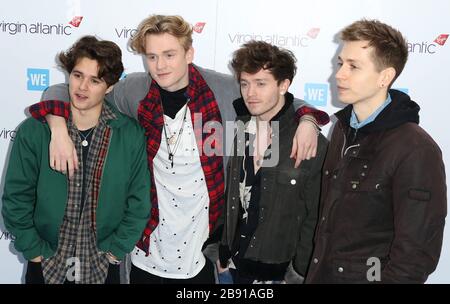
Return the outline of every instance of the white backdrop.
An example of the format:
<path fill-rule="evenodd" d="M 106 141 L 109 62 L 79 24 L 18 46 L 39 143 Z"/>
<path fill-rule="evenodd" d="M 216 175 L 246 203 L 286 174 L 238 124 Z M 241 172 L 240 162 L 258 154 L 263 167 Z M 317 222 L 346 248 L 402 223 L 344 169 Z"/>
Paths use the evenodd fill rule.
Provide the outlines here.
<path fill-rule="evenodd" d="M 56 68 L 55 53 L 66 49 L 82 35 L 94 34 L 103 39 L 113 40 L 121 46 L 124 54 L 125 73 L 144 70 L 142 59 L 127 50 L 127 42 L 139 22 L 150 14 L 179 14 L 195 26 L 194 36 L 195 64 L 230 74 L 228 63 L 232 52 L 243 43 L 251 39 L 260 39 L 291 49 L 298 57 L 298 73 L 291 88 L 291 93 L 332 114 L 339 109 L 333 76 L 338 48 L 336 36 L 340 29 L 360 18 L 377 18 L 400 29 L 408 39 L 410 48 L 409 62 L 394 87 L 406 90 L 421 107 L 421 126 L 428 131 L 442 149 L 446 166 L 450 168 L 450 146 L 446 113 L 450 108 L 444 88 L 449 87 L 450 73 L 450 41 L 445 44 L 445 39 L 435 41 L 437 37 L 446 38 L 450 32 L 450 0 L 413 1 L 409 0 L 339 0 L 318 0 L 312 1 L 274 0 L 171 0 L 161 1 L 139 0 L 122 1 L 104 0 L 44 0 L 34 1 L 17 0 L 2 2 L 0 17 L 0 78 L 1 91 L 0 132 L 0 196 L 2 195 L 6 161 L 14 136 L 14 130 L 27 114 L 26 107 L 39 100 L 43 89 L 50 85 L 64 81 L 65 75 Z M 0 283 L 17 283 L 23 281 L 24 259 L 13 248 L 13 244 L 0 216 Z M 430 277 L 427 283 L 450 283 L 450 229 L 447 225 L 440 262 L 436 271 Z M 77 16 L 82 17 L 81 22 L 77 22 Z"/>

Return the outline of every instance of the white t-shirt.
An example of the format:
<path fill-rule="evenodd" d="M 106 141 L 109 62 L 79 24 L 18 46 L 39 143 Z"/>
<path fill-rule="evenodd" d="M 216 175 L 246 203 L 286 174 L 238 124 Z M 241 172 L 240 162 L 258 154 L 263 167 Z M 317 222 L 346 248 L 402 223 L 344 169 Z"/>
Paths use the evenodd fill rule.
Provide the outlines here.
<path fill-rule="evenodd" d="M 197 145 L 191 119 L 191 112 L 187 108 L 183 131 L 179 140 L 178 147 L 174 153 L 175 143 L 170 146 L 174 156 L 172 169 L 167 146 L 167 142 L 163 129 L 160 147 L 153 161 L 153 170 L 158 199 L 159 217 L 159 224 L 150 236 L 150 254 L 146 257 L 142 250 L 135 248 L 131 255 L 132 263 L 137 267 L 154 275 L 166 278 L 181 279 L 193 278 L 202 270 L 206 261 L 201 249 L 209 234 L 209 197 L 204 174 L 202 169 Z M 185 105 L 176 115 L 174 119 L 164 115 L 167 137 L 173 135 L 177 138 L 187 105 Z"/>

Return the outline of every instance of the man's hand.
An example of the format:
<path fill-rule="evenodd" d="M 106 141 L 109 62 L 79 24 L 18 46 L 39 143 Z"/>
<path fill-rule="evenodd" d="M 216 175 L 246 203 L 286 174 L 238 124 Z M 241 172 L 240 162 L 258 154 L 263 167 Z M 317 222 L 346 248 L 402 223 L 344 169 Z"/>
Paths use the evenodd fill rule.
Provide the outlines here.
<path fill-rule="evenodd" d="M 107 252 L 106 255 L 107 258 L 109 262 L 110 263 L 114 265 L 119 265 L 120 263 L 120 262 L 115 255 L 114 256 L 111 252 Z"/>
<path fill-rule="evenodd" d="M 68 133 L 67 126 L 64 118 L 55 116 L 48 114 L 46 118 L 51 130 L 52 135 L 50 145 L 49 144 L 50 167 L 55 170 L 64 174 L 69 174 L 69 179 L 72 179 L 75 170 L 79 170 L 79 164 L 76 150 L 74 145 Z"/>
<path fill-rule="evenodd" d="M 290 157 L 295 159 L 295 168 L 298 168 L 302 160 L 308 160 L 316 156 L 318 140 L 318 130 L 315 124 L 309 120 L 301 120 L 294 136 L 292 149 Z"/>
<path fill-rule="evenodd" d="M 221 265 L 220 261 L 218 259 L 216 262 L 216 265 L 218 273 L 222 273 L 228 270 L 229 270 L 228 266 L 227 268 L 222 268 Z"/>
<path fill-rule="evenodd" d="M 42 262 L 43 258 L 42 256 L 37 256 L 39 257 L 36 257 L 30 260 L 31 262 L 38 263 Z"/>

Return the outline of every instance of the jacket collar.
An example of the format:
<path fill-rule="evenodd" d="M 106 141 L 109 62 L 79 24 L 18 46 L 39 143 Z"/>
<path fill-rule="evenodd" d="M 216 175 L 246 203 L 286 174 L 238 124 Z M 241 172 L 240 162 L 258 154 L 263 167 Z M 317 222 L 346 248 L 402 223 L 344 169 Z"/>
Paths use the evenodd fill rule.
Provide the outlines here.
<path fill-rule="evenodd" d="M 415 102 L 410 99 L 409 95 L 397 90 L 391 89 L 389 93 L 393 101 L 387 105 L 379 114 L 374 121 L 358 129 L 358 132 L 363 133 L 369 133 L 389 130 L 408 122 L 419 123 L 419 116 L 420 106 Z M 350 128 L 350 121 L 351 113 L 353 109 L 353 105 L 349 105 L 335 114 L 345 129 Z"/>

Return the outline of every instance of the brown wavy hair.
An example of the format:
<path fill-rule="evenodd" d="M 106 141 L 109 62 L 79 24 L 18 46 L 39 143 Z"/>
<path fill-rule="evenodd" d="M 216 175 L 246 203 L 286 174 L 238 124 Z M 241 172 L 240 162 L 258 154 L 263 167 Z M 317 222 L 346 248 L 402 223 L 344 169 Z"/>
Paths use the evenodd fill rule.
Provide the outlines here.
<path fill-rule="evenodd" d="M 118 81 L 124 70 L 122 59 L 122 53 L 120 47 L 112 41 L 100 40 L 93 36 L 83 36 L 65 52 L 61 52 L 58 56 L 60 66 L 70 74 L 79 60 L 83 58 L 88 58 L 97 61 L 99 67 L 98 74 L 98 78 L 103 79 L 109 87 Z"/>
<path fill-rule="evenodd" d="M 253 74 L 257 73 L 260 69 L 269 70 L 279 85 L 284 79 L 289 79 L 291 83 L 296 73 L 297 68 L 295 55 L 290 51 L 276 46 L 263 41 L 257 41 L 253 40 L 246 43 L 239 49 L 234 52 L 231 62 L 231 66 L 234 71 L 235 77 L 239 81 L 242 72 Z"/>

